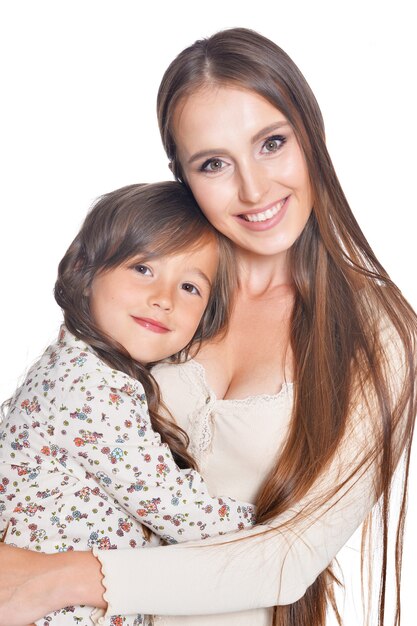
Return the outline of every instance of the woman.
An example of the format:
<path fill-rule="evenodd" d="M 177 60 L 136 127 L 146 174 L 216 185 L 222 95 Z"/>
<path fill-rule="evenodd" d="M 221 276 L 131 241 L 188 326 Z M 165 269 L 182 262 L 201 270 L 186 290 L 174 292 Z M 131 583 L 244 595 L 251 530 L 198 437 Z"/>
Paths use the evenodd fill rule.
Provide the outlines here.
<path fill-rule="evenodd" d="M 397 536 L 396 563 L 400 563 L 409 454 L 416 406 L 414 396 L 416 316 L 375 257 L 349 209 L 326 150 L 323 124 L 319 108 L 302 75 L 285 53 L 267 39 L 242 28 L 219 33 L 186 49 L 168 68 L 159 90 L 158 111 L 161 132 L 174 175 L 188 185 L 210 222 L 235 243 L 240 280 L 229 332 L 224 338 L 204 344 L 195 362 L 159 366 L 155 372 L 166 402 L 179 424 L 188 429 L 199 467 L 212 489 L 257 502 L 259 526 L 232 539 L 135 551 L 113 551 L 98 555 L 100 563 L 89 553 L 23 556 L 6 552 L 16 574 L 8 579 L 14 594 L 2 623 L 12 626 L 13 604 L 26 621 L 69 603 L 105 606 L 100 568 L 104 571 L 109 614 L 135 612 L 162 613 L 181 617 L 160 618 L 160 624 L 320 626 L 325 623 L 327 606 L 333 602 L 331 561 L 379 499 L 383 552 L 378 623 L 384 624 L 389 497 L 392 475 L 400 457 L 404 458 L 404 490 Z M 33 608 L 23 615 L 23 597 Z"/>

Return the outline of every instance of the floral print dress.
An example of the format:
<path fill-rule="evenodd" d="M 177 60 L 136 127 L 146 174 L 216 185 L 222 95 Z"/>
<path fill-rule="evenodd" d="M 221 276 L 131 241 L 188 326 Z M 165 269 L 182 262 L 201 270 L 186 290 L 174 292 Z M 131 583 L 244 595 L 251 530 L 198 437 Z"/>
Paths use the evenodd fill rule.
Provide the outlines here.
<path fill-rule="evenodd" d="M 87 344 L 76 338 L 63 326 L 58 339 L 32 368 L 13 398 L 5 422 L 0 428 L 0 536 L 6 543 L 46 552 L 89 549 L 143 548 L 160 542 L 155 534 L 168 543 L 199 539 L 248 527 L 254 523 L 254 508 L 248 503 L 239 502 L 227 497 L 212 497 L 200 475 L 192 469 L 181 470 L 176 466 L 169 448 L 152 429 L 143 388 L 137 380 L 106 365 Z M 38 620 L 37 626 L 91 625 L 92 608 L 71 606 Z M 104 623 L 114 626 L 136 626 L 149 623 L 149 619 L 142 615 L 126 616 L 109 616 Z M 146 526 L 156 534 L 144 533 L 142 524 Z"/>

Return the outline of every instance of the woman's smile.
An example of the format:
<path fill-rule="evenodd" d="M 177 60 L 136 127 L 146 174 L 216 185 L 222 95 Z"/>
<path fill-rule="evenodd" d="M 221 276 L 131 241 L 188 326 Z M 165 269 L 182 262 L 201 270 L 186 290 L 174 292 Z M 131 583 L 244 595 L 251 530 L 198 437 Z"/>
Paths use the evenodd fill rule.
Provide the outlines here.
<path fill-rule="evenodd" d="M 247 223 L 245 226 L 252 230 L 266 230 L 275 226 L 284 218 L 289 202 L 290 196 L 287 197 L 264 208 L 257 211 L 253 211 L 240 214 L 238 217 Z"/>

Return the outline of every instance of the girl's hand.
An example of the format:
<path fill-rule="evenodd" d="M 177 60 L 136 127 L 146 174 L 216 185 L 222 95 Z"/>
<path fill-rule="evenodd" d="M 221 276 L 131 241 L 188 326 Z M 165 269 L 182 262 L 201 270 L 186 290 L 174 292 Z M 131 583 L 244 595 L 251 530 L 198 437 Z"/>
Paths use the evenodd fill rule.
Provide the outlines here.
<path fill-rule="evenodd" d="M 101 584 L 102 577 L 99 563 L 91 552 L 70 552 L 55 554 L 45 554 L 13 547 L 0 542 L 0 626 L 25 626 L 55 610 L 71 605 L 85 604 L 102 608 L 106 606 L 102 596 L 104 589 Z"/>

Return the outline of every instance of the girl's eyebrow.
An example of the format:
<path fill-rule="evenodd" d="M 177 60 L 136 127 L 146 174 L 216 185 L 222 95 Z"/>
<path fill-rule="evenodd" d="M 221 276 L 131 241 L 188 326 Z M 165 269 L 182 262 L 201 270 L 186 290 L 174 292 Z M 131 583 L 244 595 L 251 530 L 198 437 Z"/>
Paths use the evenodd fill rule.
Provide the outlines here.
<path fill-rule="evenodd" d="M 208 284 L 208 285 L 210 289 L 212 285 L 211 281 L 205 273 L 200 269 L 196 267 L 192 267 L 187 269 L 188 272 L 196 274 L 203 280 Z"/>
<path fill-rule="evenodd" d="M 263 128 L 254 135 L 251 139 L 251 143 L 254 144 L 266 135 L 285 126 L 289 126 L 289 122 L 287 120 L 283 120 L 278 122 L 275 122 Z M 220 154 L 227 153 L 227 150 L 223 148 L 211 148 L 211 149 L 199 151 L 193 154 L 190 158 L 187 163 L 189 165 L 201 158 L 211 156 L 214 154 Z"/>

